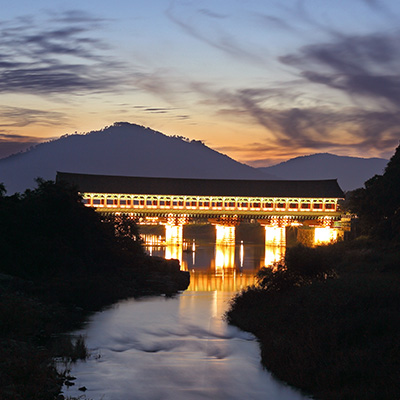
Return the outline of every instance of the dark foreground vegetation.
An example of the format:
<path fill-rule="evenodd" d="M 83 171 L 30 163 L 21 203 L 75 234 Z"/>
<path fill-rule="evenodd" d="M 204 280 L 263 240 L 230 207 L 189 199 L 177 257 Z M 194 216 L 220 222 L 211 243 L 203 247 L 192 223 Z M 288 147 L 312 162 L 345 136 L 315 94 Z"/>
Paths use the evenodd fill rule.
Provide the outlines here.
<path fill-rule="evenodd" d="M 229 322 L 255 334 L 259 338 L 263 365 L 279 378 L 313 396 L 317 399 L 342 400 L 400 399 L 400 145 L 387 167 L 383 176 L 377 176 L 366 182 L 365 187 L 352 192 L 345 207 L 358 215 L 358 236 L 350 240 L 332 245 L 310 248 L 299 246 L 288 249 L 283 263 L 274 269 L 262 269 L 258 275 L 258 284 L 243 291 L 234 298 L 226 317 Z"/>
<path fill-rule="evenodd" d="M 5 188 L 0 185 L 0 400 L 52 400 L 58 398 L 62 385 L 73 383 L 68 373 L 68 363 L 88 355 L 82 338 L 70 339 L 66 332 L 78 327 L 88 314 L 123 298 L 152 294 L 173 294 L 188 287 L 189 279 L 187 274 L 180 271 L 178 262 L 149 257 L 145 254 L 135 223 L 127 218 L 108 216 L 100 216 L 83 205 L 77 191 L 61 183 L 39 180 L 37 189 L 27 191 L 21 195 L 6 196 Z M 56 368 L 55 359 L 64 361 L 64 369 Z"/>

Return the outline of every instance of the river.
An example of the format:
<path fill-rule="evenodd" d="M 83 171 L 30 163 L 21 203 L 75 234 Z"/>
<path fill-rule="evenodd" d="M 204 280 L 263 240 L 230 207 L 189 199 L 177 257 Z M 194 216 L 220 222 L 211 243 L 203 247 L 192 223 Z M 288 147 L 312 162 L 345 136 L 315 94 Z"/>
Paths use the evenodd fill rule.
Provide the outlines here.
<path fill-rule="evenodd" d="M 156 255 L 173 256 L 180 259 L 182 267 L 191 271 L 191 283 L 189 289 L 173 298 L 163 297 L 152 297 L 122 301 L 92 316 L 82 331 L 75 333 L 84 335 L 91 355 L 87 361 L 72 364 L 71 375 L 76 377 L 75 384 L 64 390 L 64 395 L 96 400 L 183 400 L 211 399 L 298 400 L 306 398 L 295 390 L 274 379 L 270 373 L 261 367 L 258 343 L 253 336 L 225 323 L 222 316 L 229 306 L 229 302 L 238 290 L 254 282 L 254 275 L 259 268 L 272 258 L 279 259 L 285 247 L 247 244 L 231 244 L 197 245 L 193 242 L 176 245 L 159 245 L 155 241 L 148 246 L 149 252 Z M 83 387 L 87 388 L 85 392 L 78 390 Z"/>

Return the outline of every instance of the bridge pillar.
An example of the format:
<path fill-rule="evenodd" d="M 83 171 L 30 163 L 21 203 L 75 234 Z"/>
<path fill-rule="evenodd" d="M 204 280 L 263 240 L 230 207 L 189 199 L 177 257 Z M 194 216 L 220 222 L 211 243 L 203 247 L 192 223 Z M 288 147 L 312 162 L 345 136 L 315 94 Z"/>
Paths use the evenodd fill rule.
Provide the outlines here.
<path fill-rule="evenodd" d="M 321 226 L 314 226 L 314 244 L 318 245 L 319 244 L 324 244 L 328 243 L 335 242 L 339 239 L 339 230 L 333 226 L 333 219 L 330 217 L 324 217 L 319 221 Z"/>
<path fill-rule="evenodd" d="M 314 230 L 314 244 L 324 244 L 337 241 L 338 239 L 338 229 L 333 228 L 329 227 L 315 227 Z"/>
<path fill-rule="evenodd" d="M 270 266 L 277 262 L 281 261 L 284 256 L 285 252 L 286 240 L 286 226 L 271 225 L 267 225 L 265 228 L 265 249 L 264 266 Z"/>
<path fill-rule="evenodd" d="M 235 244 L 235 226 L 225 225 L 221 225 L 217 224 L 216 226 L 215 224 L 216 232 L 216 242 L 218 243 L 222 243 L 228 245 Z"/>
<path fill-rule="evenodd" d="M 182 244 L 183 240 L 183 226 L 182 224 L 176 225 L 172 225 L 166 224 L 165 227 L 165 241 L 167 245 L 170 244 Z"/>
<path fill-rule="evenodd" d="M 183 224 L 177 225 L 173 225 L 165 224 L 165 259 L 175 259 L 179 260 L 182 267 L 183 255 Z"/>
<path fill-rule="evenodd" d="M 183 225 L 188 223 L 189 219 L 187 215 L 178 215 L 168 214 L 165 225 L 165 238 L 166 244 L 183 244 Z"/>
<path fill-rule="evenodd" d="M 286 229 L 285 227 L 273 226 L 275 225 L 270 226 L 266 225 L 268 226 L 265 226 L 265 244 L 268 245 L 285 246 L 286 242 Z"/>
<path fill-rule="evenodd" d="M 235 226 L 223 225 L 216 224 L 216 236 L 215 259 L 215 266 L 217 271 L 222 271 L 226 268 L 234 268 L 235 262 Z"/>

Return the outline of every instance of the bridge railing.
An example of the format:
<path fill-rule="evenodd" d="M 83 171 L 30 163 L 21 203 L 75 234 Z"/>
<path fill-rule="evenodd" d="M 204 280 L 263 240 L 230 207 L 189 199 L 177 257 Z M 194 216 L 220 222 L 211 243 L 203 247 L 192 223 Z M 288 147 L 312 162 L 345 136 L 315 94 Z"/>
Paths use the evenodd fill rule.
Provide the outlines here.
<path fill-rule="evenodd" d="M 208 211 L 251 211 L 305 213 L 310 212 L 316 212 L 333 213 L 338 211 L 338 199 L 334 198 L 269 198 L 239 197 L 183 196 L 149 195 L 140 195 L 97 193 L 83 193 L 82 196 L 85 205 L 89 207 L 112 209 L 154 210 L 186 210 L 191 211 L 195 210 Z"/>

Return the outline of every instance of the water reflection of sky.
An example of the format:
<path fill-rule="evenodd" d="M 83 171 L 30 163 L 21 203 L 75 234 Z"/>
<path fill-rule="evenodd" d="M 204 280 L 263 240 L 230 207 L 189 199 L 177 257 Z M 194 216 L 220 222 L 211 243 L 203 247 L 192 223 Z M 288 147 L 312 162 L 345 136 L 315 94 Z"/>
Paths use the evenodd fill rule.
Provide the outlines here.
<path fill-rule="evenodd" d="M 186 291 L 175 298 L 153 297 L 123 301 L 108 309 L 93 315 L 83 332 L 92 355 L 86 362 L 79 362 L 73 365 L 71 374 L 77 378 L 73 386 L 65 389 L 64 395 L 96 400 L 202 400 L 206 399 L 221 400 L 305 400 L 306 398 L 294 390 L 277 381 L 261 366 L 258 343 L 252 335 L 226 323 L 222 317 L 233 294 L 225 291 L 204 292 Z M 78 388 L 83 386 L 87 389 L 84 398 Z"/>
<path fill-rule="evenodd" d="M 256 272 L 263 266 L 280 260 L 284 253 L 284 243 L 255 244 L 237 243 L 229 235 L 210 244 L 200 244 L 193 240 L 185 240 L 179 235 L 162 236 L 152 235 L 145 237 L 148 252 L 154 255 L 181 260 L 181 268 L 191 272 L 191 283 L 189 289 L 174 298 L 152 297 L 122 301 L 108 309 L 93 315 L 82 333 L 85 337 L 92 356 L 87 361 L 75 363 L 70 373 L 77 378 L 73 387 L 64 388 L 64 395 L 97 400 L 190 400 L 214 399 L 219 400 L 306 400 L 304 396 L 274 379 L 261 365 L 258 343 L 252 335 L 227 324 L 223 319 L 223 315 L 235 293 L 253 283 Z M 82 396 L 79 387 L 85 387 L 88 391 Z"/>
<path fill-rule="evenodd" d="M 194 239 L 183 239 L 182 234 L 172 234 L 167 232 L 167 236 L 153 235 L 143 235 L 147 250 L 149 254 L 161 257 L 179 259 L 182 270 L 190 271 L 191 277 L 191 283 L 188 290 L 201 291 L 238 291 L 254 283 L 257 271 L 264 266 L 271 266 L 283 258 L 285 250 L 285 241 L 281 231 L 277 232 L 274 237 L 267 237 L 265 244 L 235 243 L 234 231 L 217 232 L 215 243 L 198 245 Z"/>

